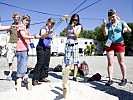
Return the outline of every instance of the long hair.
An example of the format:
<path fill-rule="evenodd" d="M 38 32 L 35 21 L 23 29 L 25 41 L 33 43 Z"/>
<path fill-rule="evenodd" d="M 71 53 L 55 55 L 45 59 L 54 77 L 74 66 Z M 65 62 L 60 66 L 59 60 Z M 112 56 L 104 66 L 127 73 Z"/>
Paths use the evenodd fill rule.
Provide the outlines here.
<path fill-rule="evenodd" d="M 78 18 L 76 19 L 78 20 L 76 25 L 81 25 L 80 22 L 79 15 L 77 14 L 73 14 L 72 16 L 69 24 L 71 25 L 74 18 Z"/>
<path fill-rule="evenodd" d="M 53 18 L 49 18 L 46 23 L 46 27 L 48 24 L 49 23 L 50 23 L 54 25 L 56 23 L 54 19 Z"/>
<path fill-rule="evenodd" d="M 29 23 L 26 27 L 26 29 L 30 28 L 30 16 L 28 15 L 24 15 L 21 20 L 21 23 L 24 19 L 29 20 Z"/>

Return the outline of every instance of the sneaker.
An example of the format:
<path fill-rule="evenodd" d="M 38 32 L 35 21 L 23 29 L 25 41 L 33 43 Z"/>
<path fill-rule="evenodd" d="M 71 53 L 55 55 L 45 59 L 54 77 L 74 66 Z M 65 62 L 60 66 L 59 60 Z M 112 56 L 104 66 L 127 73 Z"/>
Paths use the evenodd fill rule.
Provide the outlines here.
<path fill-rule="evenodd" d="M 77 82 L 77 78 L 75 77 L 73 77 L 73 79 L 76 83 Z"/>
<path fill-rule="evenodd" d="M 113 84 L 113 82 L 114 81 L 110 80 L 105 84 L 105 86 L 109 86 Z"/>
<path fill-rule="evenodd" d="M 118 84 L 121 86 L 122 86 L 126 85 L 127 81 L 127 79 L 122 79 L 120 83 Z"/>

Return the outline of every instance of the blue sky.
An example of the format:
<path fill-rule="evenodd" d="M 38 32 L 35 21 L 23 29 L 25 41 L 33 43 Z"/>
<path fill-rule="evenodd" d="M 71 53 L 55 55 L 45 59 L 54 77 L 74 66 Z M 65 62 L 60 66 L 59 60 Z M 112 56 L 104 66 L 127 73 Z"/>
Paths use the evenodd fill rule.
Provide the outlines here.
<path fill-rule="evenodd" d="M 19 12 L 21 15 L 22 16 L 26 14 L 30 15 L 31 19 L 31 24 L 33 24 L 35 25 L 31 25 L 30 29 L 29 30 L 31 34 L 39 34 L 40 27 L 41 28 L 44 24 L 45 23 L 38 24 L 34 24 L 35 23 L 46 22 L 48 18 L 50 18 L 51 17 L 56 19 L 56 22 L 58 22 L 61 17 L 62 16 L 68 14 L 69 14 L 85 0 L 0 0 L 0 2 L 23 8 L 50 14 L 59 15 L 61 16 L 56 16 L 39 13 L 13 7 L 5 5 L 4 5 L 0 3 L 0 12 L 1 20 L 3 21 L 8 20 L 12 20 L 12 16 L 13 12 Z M 74 13 L 78 12 L 79 15 L 80 17 L 80 22 L 85 30 L 93 30 L 97 27 L 95 26 L 99 26 L 102 24 L 102 20 L 103 18 L 107 20 L 107 11 L 111 8 L 115 9 L 118 13 L 119 17 L 127 22 L 133 22 L 133 0 L 102 0 L 95 4 L 81 11 L 80 11 L 81 9 L 86 7 L 99 0 L 87 0 L 84 4 L 77 9 Z M 56 26 L 55 32 L 57 32 L 59 34 L 67 25 L 67 24 L 64 20 L 57 28 Z M 8 21 L 6 22 L 2 22 L 2 25 L 8 25 L 12 23 L 12 21 Z"/>

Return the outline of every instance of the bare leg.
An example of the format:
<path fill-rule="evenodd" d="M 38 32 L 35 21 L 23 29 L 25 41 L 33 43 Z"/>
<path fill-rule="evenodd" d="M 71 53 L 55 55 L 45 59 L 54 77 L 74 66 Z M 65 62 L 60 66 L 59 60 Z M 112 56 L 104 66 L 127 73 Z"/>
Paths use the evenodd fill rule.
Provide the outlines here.
<path fill-rule="evenodd" d="M 12 63 L 9 63 L 9 72 L 10 72 L 8 76 L 9 77 L 11 77 L 13 72 L 13 68 Z"/>
<path fill-rule="evenodd" d="M 127 78 L 126 73 L 126 66 L 124 62 L 124 52 L 120 53 L 116 52 L 118 53 L 116 53 L 117 57 L 120 67 L 122 74 L 122 78 L 125 79 Z"/>
<path fill-rule="evenodd" d="M 107 69 L 108 71 L 109 80 L 112 80 L 113 70 L 114 58 L 114 51 L 110 51 L 112 52 L 107 52 L 108 65 Z"/>
<path fill-rule="evenodd" d="M 77 75 L 78 69 L 78 64 L 74 64 L 74 77 L 78 76 Z"/>

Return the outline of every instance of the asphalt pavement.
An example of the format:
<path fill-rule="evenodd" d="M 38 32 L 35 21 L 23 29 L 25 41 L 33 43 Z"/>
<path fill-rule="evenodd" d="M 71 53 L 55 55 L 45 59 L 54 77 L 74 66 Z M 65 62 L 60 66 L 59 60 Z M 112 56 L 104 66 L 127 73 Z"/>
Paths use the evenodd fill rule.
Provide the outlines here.
<path fill-rule="evenodd" d="M 107 61 L 106 56 L 87 56 L 83 57 L 80 57 L 80 62 L 85 61 L 88 63 L 89 68 L 89 72 L 88 76 L 78 77 L 78 82 L 74 82 L 71 75 L 69 78 L 70 84 L 70 91 L 69 96 L 66 100 L 81 100 L 79 99 L 86 100 L 90 100 L 88 99 L 95 100 L 99 100 L 97 99 L 104 100 L 133 100 L 133 79 L 132 75 L 133 69 L 132 64 L 133 66 L 133 57 L 125 57 L 125 62 L 127 66 L 127 75 L 128 83 L 124 86 L 119 86 L 118 83 L 119 83 L 121 79 L 121 75 L 120 68 L 117 61 L 117 59 L 115 56 L 114 63 L 114 70 L 113 81 L 114 81 L 113 85 L 108 87 L 104 85 L 107 81 L 108 80 L 106 66 L 107 68 Z M 61 72 L 57 72 L 49 71 L 49 75 L 48 79 L 50 79 L 51 83 L 41 83 L 43 84 L 37 86 L 33 86 L 31 91 L 27 90 L 27 88 L 26 87 L 22 87 L 20 92 L 18 92 L 17 93 L 14 79 L 9 81 L 10 80 L 7 80 L 8 69 L 8 65 L 5 58 L 0 58 L 0 96 L 1 100 L 37 100 L 35 99 L 42 100 L 64 100 L 63 96 L 62 83 L 62 74 Z M 63 62 L 63 57 L 51 57 L 50 66 L 48 67 L 53 68 L 60 64 L 61 65 L 63 65 L 62 60 Z M 98 73 L 102 75 L 102 77 L 100 81 L 87 82 L 87 79 L 97 73 Z M 34 67 L 36 63 L 36 58 L 35 56 L 33 57 L 29 57 L 29 62 L 28 66 L 34 68 Z M 13 65 L 15 66 L 14 70 L 16 71 L 17 62 L 16 57 Z"/>

